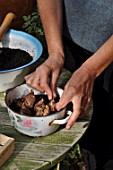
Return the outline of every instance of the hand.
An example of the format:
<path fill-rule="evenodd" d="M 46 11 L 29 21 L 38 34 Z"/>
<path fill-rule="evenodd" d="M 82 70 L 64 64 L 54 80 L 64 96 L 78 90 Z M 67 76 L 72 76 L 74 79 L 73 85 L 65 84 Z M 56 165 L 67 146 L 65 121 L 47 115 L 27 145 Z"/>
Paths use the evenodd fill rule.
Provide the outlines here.
<path fill-rule="evenodd" d="M 62 108 L 63 108 L 70 102 L 72 102 L 73 106 L 73 112 L 66 126 L 67 129 L 70 129 L 74 124 L 76 120 L 80 114 L 85 114 L 89 110 L 91 98 L 92 96 L 92 91 L 95 78 L 95 75 L 89 69 L 82 66 L 76 71 L 75 71 L 71 78 L 65 86 L 63 94 L 60 99 L 58 103 L 56 105 L 56 109 L 59 110 Z"/>
<path fill-rule="evenodd" d="M 48 97 L 50 100 L 56 95 L 55 90 L 56 92 L 55 88 L 56 90 L 56 84 L 60 73 L 63 67 L 64 63 L 64 57 L 60 54 L 56 52 L 50 54 L 48 59 L 42 64 L 38 67 L 37 67 L 36 71 L 35 71 L 32 73 L 26 76 L 25 75 L 26 84 L 27 84 L 36 89 L 40 91 L 40 92 L 44 92 L 45 91 L 47 93 Z"/>

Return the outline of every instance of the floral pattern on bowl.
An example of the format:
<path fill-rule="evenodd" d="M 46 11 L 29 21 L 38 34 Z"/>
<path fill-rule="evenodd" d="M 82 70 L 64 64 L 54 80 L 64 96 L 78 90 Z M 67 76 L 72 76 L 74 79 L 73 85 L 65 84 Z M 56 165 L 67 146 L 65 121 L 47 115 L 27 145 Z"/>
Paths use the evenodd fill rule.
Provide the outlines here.
<path fill-rule="evenodd" d="M 17 131 L 18 130 L 20 132 L 29 136 L 45 136 L 50 134 L 54 132 L 58 129 L 60 125 L 59 124 L 51 125 L 49 124 L 53 121 L 59 119 L 63 119 L 65 114 L 66 108 L 63 109 L 58 112 L 56 112 L 47 116 L 37 116 L 31 117 L 33 116 L 20 115 L 20 114 L 15 112 L 9 108 L 10 103 L 15 99 L 18 98 L 20 98 L 27 94 L 31 91 L 31 88 L 34 92 L 35 95 L 40 94 L 40 92 L 32 88 L 25 84 L 18 86 L 17 87 L 10 90 L 6 93 L 5 98 L 6 105 L 8 110 L 9 116 L 13 125 Z M 57 90 L 60 96 L 62 95 L 63 91 L 61 88 L 57 88 Z"/>

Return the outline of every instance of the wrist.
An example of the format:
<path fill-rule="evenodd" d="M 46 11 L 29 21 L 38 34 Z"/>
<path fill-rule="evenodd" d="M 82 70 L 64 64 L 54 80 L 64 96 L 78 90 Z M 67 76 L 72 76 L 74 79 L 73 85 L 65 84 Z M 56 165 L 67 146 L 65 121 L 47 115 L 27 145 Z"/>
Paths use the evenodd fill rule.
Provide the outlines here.
<path fill-rule="evenodd" d="M 46 44 L 48 44 L 48 51 L 49 55 L 54 54 L 58 55 L 64 58 L 64 49 L 63 45 L 62 40 L 55 39 L 55 40 L 48 41 L 50 42 Z"/>
<path fill-rule="evenodd" d="M 53 58 L 54 57 L 59 59 L 60 60 L 64 61 L 65 59 L 64 52 L 62 51 L 52 50 L 54 51 L 49 52 L 49 57 L 51 58 L 52 57 Z"/>
<path fill-rule="evenodd" d="M 54 51 L 56 50 L 52 51 L 49 53 L 49 57 L 48 57 L 51 61 L 51 59 L 59 63 L 59 65 L 62 65 L 63 67 L 65 59 L 64 54 L 59 52 L 60 51 Z"/>
<path fill-rule="evenodd" d="M 97 76 L 97 71 L 89 65 L 85 63 L 83 63 L 81 67 L 83 68 L 83 71 L 84 69 L 86 73 L 93 76 L 95 79 Z"/>

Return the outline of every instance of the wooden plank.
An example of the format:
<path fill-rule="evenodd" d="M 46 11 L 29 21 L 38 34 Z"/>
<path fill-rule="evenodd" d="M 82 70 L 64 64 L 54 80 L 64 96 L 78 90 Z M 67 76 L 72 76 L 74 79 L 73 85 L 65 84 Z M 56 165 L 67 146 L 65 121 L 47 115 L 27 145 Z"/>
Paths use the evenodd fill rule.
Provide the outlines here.
<path fill-rule="evenodd" d="M 2 92 L 0 92 L 0 98 L 4 98 L 4 93 Z"/>
<path fill-rule="evenodd" d="M 2 113 L 2 121 L 4 126 L 1 125 L 0 128 L 1 132 L 4 134 L 8 136 L 14 137 L 16 141 L 30 142 L 37 143 L 41 144 L 39 143 L 45 144 L 43 143 L 49 144 L 56 145 L 73 146 L 81 137 L 86 130 L 88 125 L 88 121 L 80 121 L 76 122 L 72 129 L 68 130 L 64 127 L 66 126 L 62 126 L 54 133 L 45 137 L 30 137 L 22 134 L 16 130 L 15 129 L 13 126 L 8 126 L 12 124 L 11 123 L 7 113 Z M 5 123 L 6 125 L 6 126 L 4 125 Z"/>
<path fill-rule="evenodd" d="M 0 128 L 2 125 L 7 125 L 11 126 L 12 125 L 10 120 L 9 117 L 8 113 L 3 111 L 1 111 L 0 114 L 0 126 L 1 124 Z"/>
<path fill-rule="evenodd" d="M 5 163 L 0 170 L 48 170 L 63 159 L 64 159 L 68 151 L 72 148 L 74 144 L 76 144 L 86 130 L 90 121 L 90 119 L 78 119 L 76 123 L 74 125 L 70 130 L 65 129 L 65 125 L 61 126 L 60 127 L 56 132 L 50 135 L 43 137 L 30 137 L 26 135 L 22 134 L 15 129 L 11 123 L 2 97 L 2 101 L 0 107 L 0 132 L 15 139 L 16 141 L 16 147 L 13 154 L 12 155 Z"/>
<path fill-rule="evenodd" d="M 0 170 L 48 170 L 50 166 L 50 163 L 49 162 L 39 161 L 33 161 L 31 158 L 29 161 L 26 159 L 22 157 L 22 159 L 20 158 L 19 160 L 17 157 L 13 158 L 15 157 L 10 157 L 10 160 L 9 158 L 1 168 Z"/>
<path fill-rule="evenodd" d="M 35 169 L 34 163 L 37 163 L 39 168 L 46 165 L 43 165 L 46 163 L 48 167 L 53 166 L 63 159 L 66 155 L 67 152 L 69 151 L 70 147 L 55 146 L 38 144 L 28 143 L 23 142 L 18 142 L 17 141 L 15 150 L 13 154 L 3 166 L 4 168 L 7 167 L 7 169 L 13 167 L 14 163 L 19 170 L 22 170 L 22 167 L 26 169 L 23 170 L 27 169 L 27 168 L 31 170 L 30 168 L 33 167 L 32 169 Z M 28 165 L 30 161 L 30 167 L 28 168 Z"/>
<path fill-rule="evenodd" d="M 15 142 L 14 138 L 11 138 L 2 134 L 0 134 L 0 167 L 4 164 L 7 159 L 11 156 L 15 148 Z"/>
<path fill-rule="evenodd" d="M 21 142 L 17 142 L 16 144 L 16 148 L 13 155 L 11 156 L 14 157 L 24 159 L 24 158 L 28 160 L 32 159 L 33 160 L 44 161 L 51 162 L 51 163 L 55 160 L 59 158 L 63 155 L 68 151 L 69 151 L 70 147 L 66 147 L 62 146 L 43 144 L 44 145 L 40 144 L 29 143 Z"/>
<path fill-rule="evenodd" d="M 39 169 L 43 169 L 47 170 L 49 168 L 53 166 L 59 162 L 63 159 L 64 159 L 68 151 L 70 150 L 74 143 L 75 138 L 76 139 L 78 140 L 80 134 L 80 130 L 77 126 L 77 123 L 75 128 L 75 126 L 70 130 L 64 129 L 66 128 L 61 129 L 53 134 L 45 137 L 29 137 L 18 132 L 13 128 L 15 127 L 7 126 L 7 125 L 2 127 L 2 133 L 14 137 L 17 142 L 16 150 L 15 151 L 11 158 L 12 160 L 7 166 L 5 162 L 5 166 L 8 167 L 12 167 L 15 161 L 16 164 L 18 163 L 16 162 L 21 162 L 22 166 L 26 168 L 27 169 L 28 168 L 27 165 L 28 165 L 27 161 L 30 162 L 30 169 L 35 164 L 33 163 L 39 161 L 37 167 Z M 20 166 L 20 165 L 15 165 L 19 168 L 17 169 L 20 170 L 23 168 L 18 166 Z M 44 162 L 49 163 L 49 166 L 48 164 L 44 165 L 45 164 Z M 85 123 L 83 123 L 82 125 L 84 128 Z M 42 165 L 41 163 L 40 165 L 40 161 L 43 161 Z M 29 154 L 30 156 L 30 157 L 28 156 Z M 16 161 L 15 159 L 16 157 Z"/>
<path fill-rule="evenodd" d="M 7 109 L 4 102 L 4 98 L 2 101 L 0 98 L 0 112 L 7 112 Z"/>
<path fill-rule="evenodd" d="M 86 128 L 83 127 L 86 123 L 79 123 L 81 122 L 77 123 L 79 122 L 75 123 L 75 124 L 71 130 L 63 129 L 61 129 L 50 135 L 43 137 L 30 137 L 26 135 L 24 135 L 19 132 L 12 126 L 6 126 L 8 125 L 1 126 L 0 130 L 1 132 L 2 133 L 8 136 L 15 138 L 16 141 L 23 142 L 21 141 L 26 142 L 39 143 L 44 144 L 59 145 L 66 146 L 70 146 L 70 147 L 74 145 L 83 134 L 85 132 Z M 83 128 L 83 129 L 81 132 L 82 126 Z"/>

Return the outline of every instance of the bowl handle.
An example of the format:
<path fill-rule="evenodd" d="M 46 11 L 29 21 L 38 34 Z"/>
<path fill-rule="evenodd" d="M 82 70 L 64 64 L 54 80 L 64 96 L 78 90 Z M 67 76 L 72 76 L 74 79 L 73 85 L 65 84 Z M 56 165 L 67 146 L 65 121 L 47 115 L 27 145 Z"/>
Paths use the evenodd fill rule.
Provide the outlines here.
<path fill-rule="evenodd" d="M 14 13 L 10 12 L 9 12 L 4 19 L 1 26 L 0 27 L 0 41 L 1 41 L 5 33 L 9 28 L 13 20 L 16 16 Z"/>
<path fill-rule="evenodd" d="M 58 120 L 54 120 L 49 123 L 49 126 L 54 125 L 59 125 L 66 124 L 68 121 L 72 113 L 72 111 L 68 110 L 66 111 L 68 116 L 64 119 Z"/>

